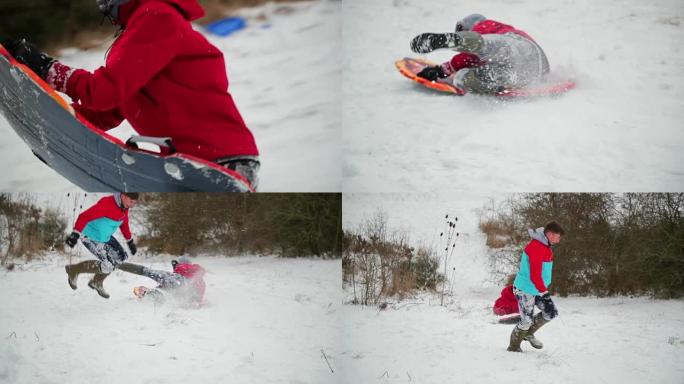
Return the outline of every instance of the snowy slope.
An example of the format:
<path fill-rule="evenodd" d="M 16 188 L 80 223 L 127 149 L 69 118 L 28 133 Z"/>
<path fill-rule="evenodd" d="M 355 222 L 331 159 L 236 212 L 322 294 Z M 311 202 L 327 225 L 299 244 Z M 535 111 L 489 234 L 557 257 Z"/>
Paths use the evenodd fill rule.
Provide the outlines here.
<path fill-rule="evenodd" d="M 281 259 L 266 257 L 213 258 L 205 256 L 193 259 L 207 269 L 206 305 L 198 310 L 180 308 L 171 302 L 160 305 L 137 300 L 132 294 L 132 287 L 139 285 L 155 286 L 150 279 L 117 271 L 104 282 L 112 297 L 107 301 L 87 287 L 87 277 L 80 277 L 78 291 L 68 288 L 64 271 L 65 259 L 55 257 L 21 266 L 19 271 L 0 271 L 0 383 L 223 383 L 330 383 L 332 375 L 320 350 L 328 354 L 339 341 L 338 311 L 341 300 L 339 286 L 340 260 Z M 170 270 L 170 257 L 145 260 L 137 256 L 134 261 L 158 269 Z"/>
<path fill-rule="evenodd" d="M 345 0 L 343 4 L 343 121 L 344 191 L 492 191 L 680 191 L 684 185 L 683 163 L 684 77 L 684 9 L 679 0 L 657 0 L 557 1 L 553 2 L 493 0 L 479 1 Z M 421 32 L 450 32 L 461 17 L 474 12 L 511 24 L 529 33 L 546 51 L 553 71 L 577 78 L 578 88 L 560 97 L 500 102 L 492 98 L 473 95 L 456 97 L 423 90 L 399 74 L 392 63 L 405 56 L 416 56 L 409 49 L 410 39 Z M 428 59 L 438 62 L 447 60 L 453 53 L 448 51 L 426 55 Z"/>
<path fill-rule="evenodd" d="M 249 27 L 225 38 L 207 35 L 208 39 L 224 52 L 230 84 L 229 89 L 248 126 L 254 134 L 261 156 L 260 191 L 298 192 L 302 191 L 333 192 L 341 190 L 340 102 L 341 38 L 340 2 L 332 0 L 271 5 L 241 11 L 248 19 Z M 12 168 L 7 168 L 0 183 L 0 190 L 15 191 L 63 191 L 77 188 L 36 159 L 2 116 L 0 116 L 0 160 Z M 87 51 L 66 50 L 60 58 L 66 65 L 93 70 L 103 64 L 107 43 L 101 50 Z M 125 121 L 122 126 L 112 131 L 116 137 L 127 138 L 133 130 Z"/>
<path fill-rule="evenodd" d="M 379 209 L 386 213 L 390 229 L 402 228 L 409 233 L 414 244 L 438 244 L 445 213 L 459 216 L 457 226 L 462 235 L 457 242 L 455 255 L 449 263 L 447 305 L 441 308 L 439 294 L 425 293 L 400 301 L 390 297 L 388 309 L 381 311 L 374 307 L 344 305 L 340 314 L 343 343 L 332 353 L 342 373 L 341 383 L 385 382 L 390 383 L 556 383 L 684 383 L 684 300 L 652 300 L 644 298 L 553 297 L 561 315 L 536 333 L 545 344 L 544 350 L 534 350 L 524 342 L 522 355 L 505 351 L 513 325 L 499 325 L 490 310 L 502 287 L 488 272 L 486 238 L 477 230 L 478 210 L 489 203 L 489 195 L 446 194 L 345 194 L 343 200 L 345 215 L 343 225 L 346 230 L 357 228 L 363 219 Z M 350 301 L 352 294 L 350 289 L 345 290 L 345 302 Z M 494 200 L 501 201 L 502 195 L 493 195 Z"/>

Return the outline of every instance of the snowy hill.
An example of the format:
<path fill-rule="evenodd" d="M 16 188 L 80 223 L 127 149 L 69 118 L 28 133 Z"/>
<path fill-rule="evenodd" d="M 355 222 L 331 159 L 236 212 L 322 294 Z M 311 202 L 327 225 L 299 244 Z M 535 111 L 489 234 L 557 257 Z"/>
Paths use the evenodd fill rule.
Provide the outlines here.
<path fill-rule="evenodd" d="M 224 38 L 208 35 L 208 39 L 224 52 L 230 84 L 229 88 L 248 126 L 253 132 L 261 154 L 260 190 L 290 192 L 336 192 L 341 190 L 340 149 L 340 37 L 340 2 L 331 0 L 285 4 L 267 4 L 261 7 L 241 11 L 248 20 L 248 28 Z M 55 191 L 78 190 L 75 186 L 39 161 L 0 114 L 0 160 L 11 167 L 6 167 L 0 182 L 0 190 L 15 191 Z M 96 51 L 66 50 L 59 59 L 69 66 L 93 70 L 104 64 L 106 45 Z M 126 139 L 132 132 L 130 125 L 125 122 L 110 133 Z"/>
<path fill-rule="evenodd" d="M 18 267 L 13 272 L 0 271 L 0 383 L 222 383 L 330 383 L 333 377 L 321 351 L 328 356 L 339 342 L 338 310 L 341 299 L 339 287 L 340 260 L 281 259 L 269 257 L 201 257 L 192 259 L 206 268 L 206 305 L 199 309 L 184 309 L 169 302 L 159 305 L 139 300 L 132 295 L 132 288 L 138 285 L 155 286 L 151 279 L 116 271 L 104 283 L 112 297 L 107 301 L 87 287 L 87 277 L 81 276 L 78 290 L 73 291 L 68 287 L 63 267 L 67 261 L 62 257 L 54 257 Z M 136 256 L 133 261 L 157 269 L 169 270 L 171 257 L 148 259 Z"/>
<path fill-rule="evenodd" d="M 555 2 L 492 0 L 483 1 L 345 0 L 343 4 L 343 81 L 344 191 L 509 191 L 680 191 L 683 185 L 684 141 L 684 50 L 684 10 L 678 0 L 646 2 L 640 0 L 576 1 Z M 471 95 L 456 97 L 424 90 L 399 74 L 394 67 L 394 61 L 405 56 L 417 56 L 409 50 L 409 41 L 421 32 L 451 32 L 459 18 L 475 12 L 515 26 L 529 33 L 546 51 L 553 72 L 576 78 L 578 88 L 560 97 L 501 102 L 493 98 Z M 425 55 L 432 61 L 441 62 L 451 58 L 453 51 Z"/>
<path fill-rule="evenodd" d="M 477 228 L 478 210 L 488 203 L 488 197 L 465 194 L 344 194 L 344 230 L 354 229 L 378 209 L 386 213 L 389 230 L 401 228 L 409 233 L 414 244 L 438 244 L 445 213 L 458 216 L 457 228 L 462 235 L 456 242 L 456 251 L 449 264 L 447 305 L 441 307 L 439 294 L 425 293 L 401 301 L 390 297 L 388 309 L 356 305 L 344 305 L 341 311 L 343 342 L 334 352 L 342 383 L 505 383 L 565 384 L 578 383 L 684 383 L 684 300 L 654 300 L 642 298 L 553 297 L 560 314 L 535 335 L 546 344 L 543 350 L 536 350 L 523 342 L 523 354 L 506 352 L 513 325 L 497 324 L 492 307 L 503 286 L 490 276 L 485 238 Z M 344 301 L 350 302 L 351 291 L 347 288 Z M 499 201 L 503 196 L 492 196 Z"/>

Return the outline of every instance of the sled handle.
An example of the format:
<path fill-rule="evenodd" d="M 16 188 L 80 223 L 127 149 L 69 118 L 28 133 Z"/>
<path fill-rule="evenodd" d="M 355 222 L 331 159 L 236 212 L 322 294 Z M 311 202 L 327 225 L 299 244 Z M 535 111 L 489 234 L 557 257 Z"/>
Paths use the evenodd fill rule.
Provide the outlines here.
<path fill-rule="evenodd" d="M 172 139 L 169 137 L 158 137 L 146 136 L 132 135 L 126 142 L 126 146 L 137 149 L 139 148 L 138 143 L 149 143 L 157 145 L 166 148 L 169 154 L 175 153 L 176 150 L 172 143 Z"/>

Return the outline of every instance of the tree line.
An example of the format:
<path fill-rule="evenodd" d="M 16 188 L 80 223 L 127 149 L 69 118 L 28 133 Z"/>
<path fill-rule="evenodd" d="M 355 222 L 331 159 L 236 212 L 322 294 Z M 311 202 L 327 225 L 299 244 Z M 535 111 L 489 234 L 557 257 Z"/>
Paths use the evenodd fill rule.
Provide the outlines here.
<path fill-rule="evenodd" d="M 248 253 L 259 254 L 272 254 L 288 257 L 313 256 L 332 258 L 341 257 L 342 237 L 341 221 L 342 215 L 341 194 L 237 194 L 215 193 L 141 193 L 140 203 L 130 211 L 131 226 L 138 229 L 134 234 L 140 246 L 146 246 L 149 253 L 191 254 L 200 252 L 217 253 L 230 256 Z M 0 263 L 5 264 L 14 259 L 20 258 L 28 260 L 47 251 L 63 251 L 65 237 L 71 230 L 77 216 L 97 200 L 86 204 L 84 194 L 67 195 L 67 209 L 45 208 L 36 204 L 36 195 L 1 193 L 0 198 Z"/>
<path fill-rule="evenodd" d="M 556 220 L 565 228 L 566 234 L 555 250 L 552 291 L 561 295 L 573 294 L 606 296 L 622 294 L 647 294 L 657 297 L 670 298 L 684 296 L 684 193 L 628 193 L 622 194 L 588 193 L 578 194 L 550 193 L 517 195 L 496 206 L 492 206 L 485 210 L 480 222 L 480 229 L 487 235 L 487 244 L 492 248 L 492 265 L 495 272 L 503 275 L 517 271 L 522 249 L 529 240 L 525 228 L 543 226 L 547 221 Z"/>
<path fill-rule="evenodd" d="M 342 242 L 341 220 L 342 216 L 341 194 L 313 193 L 309 194 L 275 193 L 265 194 L 160 193 L 145 195 L 145 202 L 139 206 L 145 216 L 146 230 L 140 240 L 150 251 L 177 254 L 206 251 L 218 251 L 235 255 L 247 252 L 281 255 L 287 257 L 305 256 L 340 257 Z"/>

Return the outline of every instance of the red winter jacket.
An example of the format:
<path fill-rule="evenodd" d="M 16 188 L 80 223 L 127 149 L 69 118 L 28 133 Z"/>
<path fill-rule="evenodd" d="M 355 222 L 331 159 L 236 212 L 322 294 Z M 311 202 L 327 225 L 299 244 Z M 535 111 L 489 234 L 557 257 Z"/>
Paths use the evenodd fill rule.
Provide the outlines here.
<path fill-rule="evenodd" d="M 549 268 L 552 264 L 553 260 L 553 252 L 550 246 L 544 244 L 540 241 L 534 238 L 524 249 L 525 254 L 527 254 L 529 262 L 529 274 L 530 280 L 536 289 L 541 293 L 546 292 L 548 289 L 544 280 L 544 264 L 548 262 Z M 549 270 L 549 279 L 550 277 L 550 268 Z"/>
<path fill-rule="evenodd" d="M 110 48 L 105 65 L 92 73 L 80 69 L 73 71 L 60 63 L 56 69 L 58 86 L 61 75 L 66 82 L 65 92 L 76 102 L 75 109 L 93 124 L 104 130 L 114 128 L 125 118 L 140 135 L 171 138 L 178 151 L 209 160 L 238 155 L 259 155 L 252 134 L 246 126 L 228 90 L 228 82 L 223 54 L 190 26 L 190 22 L 205 15 L 197 0 L 131 0 L 120 7 L 118 23 L 125 29 Z"/>
<path fill-rule="evenodd" d="M 514 33 L 534 42 L 533 38 L 523 31 L 516 29 L 512 26 L 492 20 L 482 20 L 473 26 L 472 31 L 482 35 L 491 34 L 499 34 Z M 483 63 L 478 56 L 472 53 L 467 53 L 463 52 L 453 56 L 449 63 L 451 71 L 449 72 L 454 73 L 463 68 L 470 68 L 482 65 Z"/>
<path fill-rule="evenodd" d="M 198 303 L 201 303 L 203 299 L 205 291 L 205 283 L 203 278 L 205 271 L 200 265 L 196 264 L 186 263 L 181 264 L 177 264 L 174 268 L 174 273 L 180 274 L 184 277 L 189 280 L 193 290 L 194 296 Z"/>
<path fill-rule="evenodd" d="M 496 300 L 494 304 L 493 309 L 494 314 L 500 316 L 515 313 L 519 313 L 519 309 L 518 302 L 513 292 L 513 285 L 507 285 L 501 292 L 501 296 Z"/>
<path fill-rule="evenodd" d="M 80 213 L 74 225 L 74 230 L 93 240 L 100 242 L 107 242 L 116 230 L 120 229 L 126 241 L 132 238 L 129 226 L 128 209 L 122 207 L 119 197 L 114 195 L 102 198 L 95 204 L 86 210 Z"/>

